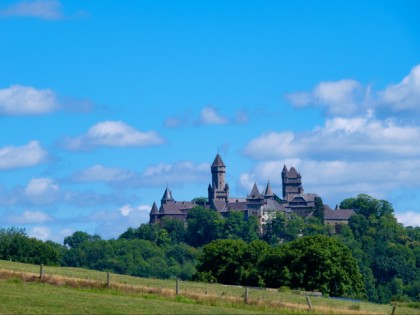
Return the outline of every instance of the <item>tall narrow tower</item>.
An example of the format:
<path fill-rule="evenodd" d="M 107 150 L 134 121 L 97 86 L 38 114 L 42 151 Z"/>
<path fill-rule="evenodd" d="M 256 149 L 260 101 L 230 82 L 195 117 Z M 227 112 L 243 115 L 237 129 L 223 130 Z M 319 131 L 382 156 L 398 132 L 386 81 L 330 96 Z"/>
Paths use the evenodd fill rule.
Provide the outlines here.
<path fill-rule="evenodd" d="M 298 173 L 294 167 L 291 167 L 289 171 L 285 165 L 282 172 L 283 199 L 288 200 L 293 196 L 299 194 L 303 194 L 304 192 L 302 185 L 301 177 L 300 173 Z"/>
<path fill-rule="evenodd" d="M 219 154 L 217 154 L 215 159 L 211 167 L 212 178 L 212 182 L 209 186 L 208 192 L 209 194 L 209 201 L 214 200 L 222 200 L 227 202 L 229 193 L 229 188 L 228 184 L 225 184 L 226 167 L 221 158 Z"/>

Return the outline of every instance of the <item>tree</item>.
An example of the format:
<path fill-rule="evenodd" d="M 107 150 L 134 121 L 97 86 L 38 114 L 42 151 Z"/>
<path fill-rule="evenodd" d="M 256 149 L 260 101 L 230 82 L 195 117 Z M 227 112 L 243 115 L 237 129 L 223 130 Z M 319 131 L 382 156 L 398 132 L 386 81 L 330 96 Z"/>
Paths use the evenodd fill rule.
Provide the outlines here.
<path fill-rule="evenodd" d="M 167 218 L 163 218 L 161 222 L 160 223 L 161 228 L 166 230 L 170 239 L 172 243 L 178 243 L 185 242 L 186 234 L 185 222 L 179 220 Z"/>
<path fill-rule="evenodd" d="M 264 240 L 273 245 L 285 242 L 292 241 L 300 236 L 304 227 L 304 222 L 301 217 L 294 213 L 287 214 L 282 212 L 277 212 L 275 217 L 268 222 L 264 225 L 263 238 Z"/>
<path fill-rule="evenodd" d="M 76 231 L 70 236 L 65 237 L 64 240 L 64 245 L 65 245 L 71 248 L 75 248 L 79 246 L 85 242 L 93 242 L 101 239 L 102 238 L 98 235 L 91 235 L 85 232 L 80 231 Z"/>
<path fill-rule="evenodd" d="M 246 218 L 244 213 L 239 211 L 234 212 L 230 212 L 224 220 L 222 220 L 221 233 L 220 237 L 226 239 L 241 239 L 247 242 L 250 242 L 259 238 L 259 226 L 257 217 L 253 216 Z"/>
<path fill-rule="evenodd" d="M 269 245 L 262 241 L 254 241 L 248 244 L 242 240 L 217 240 L 203 246 L 202 253 L 199 258 L 199 263 L 197 269 L 197 279 L 204 281 L 213 281 L 225 284 L 232 284 L 258 286 L 264 286 L 261 270 L 259 269 L 261 260 L 264 258 L 269 250 Z"/>
<path fill-rule="evenodd" d="M 321 197 L 315 197 L 315 203 L 314 208 L 313 215 L 320 220 L 323 225 L 324 222 L 324 207 L 323 202 Z"/>
<path fill-rule="evenodd" d="M 33 238 L 27 237 L 25 230 L 12 227 L 13 228 L 6 229 L 0 228 L 0 259 L 16 261 L 26 263 L 52 265 L 58 265 L 62 254 L 58 248 L 61 246 L 52 242 L 44 243 L 43 241 Z"/>
<path fill-rule="evenodd" d="M 345 209 L 353 209 L 357 213 L 362 215 L 366 217 L 373 215 L 377 217 L 387 214 L 393 214 L 393 208 L 391 204 L 387 201 L 383 200 L 379 200 L 365 194 L 360 194 L 355 198 L 350 198 L 343 200 L 340 204 L 340 208 Z"/>
<path fill-rule="evenodd" d="M 221 227 L 223 223 L 223 219 L 220 214 L 213 210 L 208 209 L 198 206 L 191 209 L 188 214 L 187 219 L 187 226 L 186 239 L 188 244 L 195 247 L 200 247 L 220 237 L 220 233 Z"/>
<path fill-rule="evenodd" d="M 364 294 L 364 287 L 361 274 L 356 261 L 352 256 L 350 249 L 345 246 L 333 238 L 322 235 L 315 235 L 301 238 L 281 246 L 280 249 L 267 256 L 267 260 L 261 263 L 267 268 L 264 279 L 267 284 L 277 287 L 284 285 L 293 288 L 303 288 L 306 290 L 319 290 L 325 294 L 334 296 L 349 295 L 357 295 Z"/>

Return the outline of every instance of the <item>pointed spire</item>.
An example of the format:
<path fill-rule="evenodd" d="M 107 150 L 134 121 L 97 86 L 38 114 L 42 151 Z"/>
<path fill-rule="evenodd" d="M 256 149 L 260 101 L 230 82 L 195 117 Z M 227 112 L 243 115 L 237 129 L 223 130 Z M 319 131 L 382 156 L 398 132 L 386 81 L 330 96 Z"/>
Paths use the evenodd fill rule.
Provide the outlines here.
<path fill-rule="evenodd" d="M 267 184 L 267 185 L 264 191 L 264 196 L 274 196 L 274 194 L 273 194 L 271 186 L 269 180 Z"/>
<path fill-rule="evenodd" d="M 257 186 L 255 182 L 250 195 L 252 199 L 253 198 L 259 197 L 261 196 Z"/>
<path fill-rule="evenodd" d="M 285 164 L 282 171 L 282 173 L 287 173 L 288 171 L 288 170 Z"/>
<path fill-rule="evenodd" d="M 153 215 L 159 214 L 157 213 L 159 212 L 155 201 L 152 206 L 150 214 Z"/>
<path fill-rule="evenodd" d="M 214 161 L 212 165 L 212 167 L 219 166 L 221 166 L 225 167 L 225 165 L 222 160 L 219 154 L 217 154 Z"/>
<path fill-rule="evenodd" d="M 288 173 L 288 177 L 295 178 L 299 177 L 298 176 L 298 174 L 295 168 L 292 166 Z"/>
<path fill-rule="evenodd" d="M 161 202 L 174 201 L 173 196 L 172 198 L 172 194 L 168 187 L 165 190 L 163 197 L 162 196 Z"/>

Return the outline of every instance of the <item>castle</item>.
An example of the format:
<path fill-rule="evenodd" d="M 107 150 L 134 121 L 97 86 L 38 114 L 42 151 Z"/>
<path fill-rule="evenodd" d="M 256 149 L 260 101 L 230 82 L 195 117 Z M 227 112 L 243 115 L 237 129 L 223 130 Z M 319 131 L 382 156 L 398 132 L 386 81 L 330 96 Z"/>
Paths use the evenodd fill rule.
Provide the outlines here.
<path fill-rule="evenodd" d="M 159 209 L 154 201 L 150 214 L 150 223 L 155 223 L 166 217 L 185 221 L 189 210 L 196 206 L 202 206 L 209 209 L 212 209 L 224 215 L 232 211 L 240 211 L 244 213 L 244 217 L 255 216 L 257 217 L 261 225 L 275 216 L 277 212 L 289 213 L 293 212 L 305 218 L 312 215 L 314 208 L 316 198 L 320 197 L 316 194 L 312 194 L 304 193 L 301 176 L 293 166 L 289 169 L 284 165 L 281 175 L 282 177 L 282 199 L 273 192 L 269 181 L 262 194 L 255 183 L 250 193 L 244 198 L 233 198 L 229 196 L 230 190 L 228 183 L 225 182 L 226 166 L 218 153 L 211 166 L 212 181 L 208 188 L 208 200 L 188 201 L 175 201 L 169 188 L 165 189 Z M 354 212 L 353 210 L 343 209 L 332 210 L 328 206 L 324 205 L 324 212 L 325 222 L 330 224 L 347 223 L 348 219 Z"/>

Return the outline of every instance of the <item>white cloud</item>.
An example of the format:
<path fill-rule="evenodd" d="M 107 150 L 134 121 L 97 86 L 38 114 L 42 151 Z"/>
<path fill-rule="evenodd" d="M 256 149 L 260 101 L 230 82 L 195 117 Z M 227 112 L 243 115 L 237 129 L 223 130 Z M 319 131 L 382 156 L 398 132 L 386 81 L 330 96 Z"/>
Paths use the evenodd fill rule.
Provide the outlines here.
<path fill-rule="evenodd" d="M 44 223 L 53 220 L 53 218 L 46 213 L 41 211 L 31 211 L 27 210 L 22 213 L 23 214 L 17 215 L 8 215 L 6 216 L 1 220 L 9 224 L 35 224 Z"/>
<path fill-rule="evenodd" d="M 46 204 L 51 203 L 57 200 L 60 196 L 60 189 L 59 185 L 55 183 L 53 179 L 47 178 L 32 178 L 29 182 L 24 191 L 25 196 L 30 203 L 39 204 Z"/>
<path fill-rule="evenodd" d="M 313 104 L 326 107 L 328 113 L 334 115 L 338 114 L 345 115 L 354 114 L 358 109 L 358 108 L 363 101 L 366 91 L 362 87 L 360 83 L 354 80 L 346 79 L 338 81 L 333 81 L 321 82 L 315 87 L 311 93 L 305 92 L 298 92 L 287 95 L 286 97 L 294 106 L 303 107 Z"/>
<path fill-rule="evenodd" d="M 87 149 L 99 146 L 129 147 L 136 146 L 147 146 L 164 144 L 165 140 L 155 131 L 141 132 L 121 121 L 104 121 L 96 124 L 89 129 L 87 133 L 76 138 L 70 138 L 65 141 L 65 145 L 69 150 Z"/>
<path fill-rule="evenodd" d="M 368 116 L 353 118 L 335 118 L 327 120 L 324 126 L 316 128 L 311 132 L 296 133 L 292 132 L 271 132 L 260 136 L 250 141 L 244 150 L 244 154 L 252 158 L 265 160 L 283 158 L 303 158 L 307 157 L 331 160 L 352 158 L 357 159 L 381 159 L 401 157 L 420 157 L 420 146 L 412 145 L 420 140 L 420 127 L 415 125 L 400 124 L 392 120 L 381 121 Z"/>
<path fill-rule="evenodd" d="M 399 223 L 401 223 L 405 226 L 416 226 L 420 227 L 420 213 L 418 213 L 411 211 L 407 211 L 409 212 L 396 212 L 395 215 Z"/>
<path fill-rule="evenodd" d="M 77 182 L 114 182 L 123 181 L 128 179 L 134 176 L 134 173 L 118 168 L 111 168 L 105 167 L 101 165 L 95 165 L 87 169 L 81 171 L 73 175 L 73 180 Z"/>
<path fill-rule="evenodd" d="M 5 115 L 36 115 L 53 112 L 55 110 L 59 107 L 55 94 L 50 89 L 38 90 L 32 87 L 28 87 L 17 85 L 15 85 L 5 89 L 0 89 L 0 114 Z"/>
<path fill-rule="evenodd" d="M 96 165 L 90 168 L 78 172 L 71 177 L 73 181 L 86 182 L 102 182 L 114 185 L 136 187 L 140 187 L 163 186 L 169 184 L 180 185 L 198 182 L 206 182 L 208 179 L 210 167 L 209 163 L 194 163 L 190 161 L 182 161 L 173 164 L 161 163 L 147 167 L 142 173 L 116 168 L 108 168 L 100 165 Z"/>
<path fill-rule="evenodd" d="M 28 233 L 29 236 L 32 237 L 39 239 L 43 241 L 50 239 L 51 231 L 48 227 L 40 226 L 36 227 L 34 227 L 29 230 Z"/>
<path fill-rule="evenodd" d="M 105 238 L 116 238 L 130 227 L 138 227 L 140 224 L 149 222 L 149 214 L 151 209 L 151 205 L 143 205 L 135 206 L 127 204 L 117 210 L 109 211 L 103 210 L 92 213 L 85 219 L 89 222 L 95 222 L 96 226 L 95 232 Z"/>
<path fill-rule="evenodd" d="M 210 106 L 202 109 L 200 115 L 199 122 L 200 124 L 209 125 L 217 125 L 226 124 L 230 121 L 225 117 L 220 115 L 217 110 L 216 108 Z"/>
<path fill-rule="evenodd" d="M 61 8 L 61 3 L 57 0 L 27 0 L 25 1 L 21 1 L 2 10 L 0 10 L 0 16 L 30 17 L 43 19 L 48 20 L 58 20 L 64 18 Z"/>
<path fill-rule="evenodd" d="M 418 112 L 420 109 L 420 65 L 418 65 L 411 70 L 411 72 L 399 83 L 394 85 L 390 85 L 384 90 L 379 93 L 380 98 L 380 102 L 391 107 L 395 111 L 400 111 L 409 109 L 414 110 Z"/>
<path fill-rule="evenodd" d="M 410 72 L 399 84 L 391 84 L 383 90 L 372 91 L 372 86 L 363 86 L 360 82 L 349 79 L 345 79 L 337 81 L 328 81 L 317 84 L 311 92 L 304 91 L 289 94 L 285 96 L 295 107 L 316 106 L 324 107 L 329 115 L 352 116 L 369 111 L 376 111 L 381 114 L 386 114 L 383 110 L 390 109 L 395 114 L 399 112 L 403 113 L 408 111 L 412 111 L 418 113 L 420 109 L 420 65 L 416 65 Z"/>
<path fill-rule="evenodd" d="M 125 205 L 119 209 L 120 213 L 125 217 L 126 217 L 136 212 L 140 212 L 138 213 L 143 214 L 146 213 L 148 216 L 152 207 L 150 205 L 146 205 L 132 206 L 129 204 L 127 204 Z"/>
<path fill-rule="evenodd" d="M 18 147 L 14 146 L 7 146 L 0 149 L 0 170 L 5 169 L 9 169 L 25 167 L 34 166 L 42 163 L 46 161 L 48 157 L 48 153 L 41 147 L 38 141 L 31 141 L 26 145 Z"/>
<path fill-rule="evenodd" d="M 284 164 L 288 167 L 294 166 L 302 176 L 303 187 L 306 192 L 317 193 L 333 206 L 345 198 L 351 197 L 363 193 L 369 194 L 377 198 L 387 198 L 392 191 L 401 187 L 409 187 L 414 188 L 419 187 L 420 177 L 420 158 L 416 159 L 406 159 L 391 161 L 357 161 L 335 160 L 331 161 L 307 159 L 291 159 L 260 162 L 249 172 L 241 173 L 238 185 L 248 193 L 254 182 L 261 185 L 266 183 L 269 179 L 274 191 L 278 195 L 282 195 L 282 187 L 281 172 Z"/>

